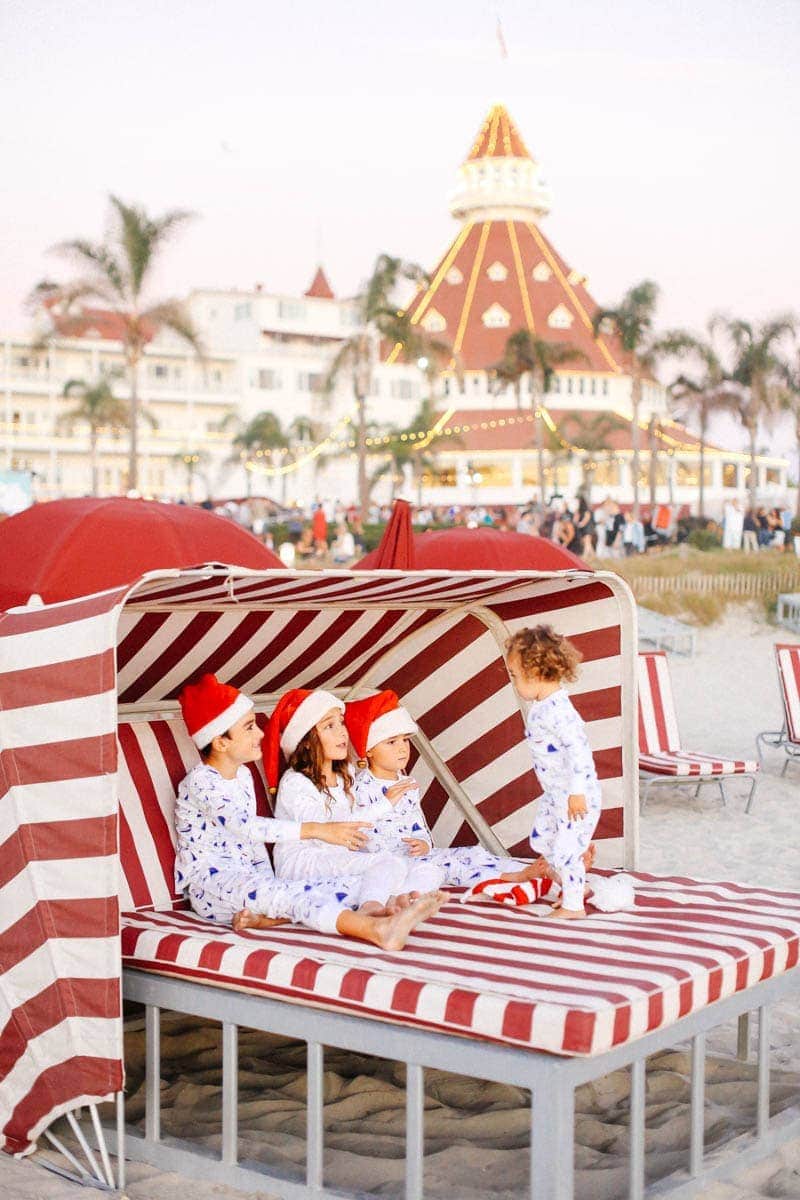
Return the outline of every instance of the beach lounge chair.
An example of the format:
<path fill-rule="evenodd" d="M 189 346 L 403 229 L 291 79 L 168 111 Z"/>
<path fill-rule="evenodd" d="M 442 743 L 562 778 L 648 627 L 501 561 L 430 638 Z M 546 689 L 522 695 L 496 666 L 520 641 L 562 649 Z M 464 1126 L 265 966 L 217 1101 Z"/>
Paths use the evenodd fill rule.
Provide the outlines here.
<path fill-rule="evenodd" d="M 784 775 L 791 761 L 800 759 L 800 644 L 775 644 L 775 650 L 777 667 L 784 713 L 784 723 L 780 731 L 764 731 L 757 736 L 757 750 L 759 762 L 763 762 L 763 753 L 766 746 L 783 750 L 786 756 L 781 773 Z"/>
<path fill-rule="evenodd" d="M 750 812 L 758 780 L 759 762 L 735 759 L 682 748 L 667 657 L 663 651 L 639 652 L 639 750 L 640 802 L 643 808 L 652 787 L 661 784 L 695 784 L 695 795 L 704 784 L 713 784 L 718 787 L 724 804 L 726 800 L 725 783 L 732 776 L 751 780 L 745 811 Z"/>

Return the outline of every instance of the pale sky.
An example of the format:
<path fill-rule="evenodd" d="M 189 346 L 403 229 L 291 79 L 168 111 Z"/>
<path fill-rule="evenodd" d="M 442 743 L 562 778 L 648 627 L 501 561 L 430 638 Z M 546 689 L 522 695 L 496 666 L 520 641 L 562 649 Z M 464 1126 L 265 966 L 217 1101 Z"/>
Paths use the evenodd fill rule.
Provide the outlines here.
<path fill-rule="evenodd" d="M 381 250 L 433 266 L 457 228 L 446 207 L 457 169 L 493 100 L 505 101 L 529 148 L 545 169 L 555 203 L 542 226 L 568 262 L 589 275 L 589 288 L 602 304 L 614 304 L 631 284 L 650 276 L 663 288 L 659 324 L 699 326 L 712 311 L 722 309 L 754 320 L 800 306 L 799 162 L 800 4 L 797 0 L 623 0 L 605 5 L 586 0 L 559 5 L 528 0 L 407 0 L 406 5 L 369 0 L 190 0 L 5 0 L 0 11 L 0 226 L 4 230 L 0 296 L 0 334 L 27 328 L 21 302 L 35 282 L 62 269 L 46 248 L 63 238 L 102 235 L 109 191 L 158 213 L 172 207 L 191 207 L 199 217 L 171 250 L 158 284 L 162 293 L 185 294 L 192 286 L 253 287 L 299 293 L 308 285 L 320 254 L 337 295 L 354 291 Z M 495 27 L 499 13 L 510 57 L 501 61 Z"/>

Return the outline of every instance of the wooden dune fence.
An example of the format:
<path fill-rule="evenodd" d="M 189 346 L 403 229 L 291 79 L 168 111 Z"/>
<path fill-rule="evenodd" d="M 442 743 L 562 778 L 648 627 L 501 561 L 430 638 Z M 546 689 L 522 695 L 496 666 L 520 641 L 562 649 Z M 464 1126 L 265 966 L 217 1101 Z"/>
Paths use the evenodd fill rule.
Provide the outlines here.
<path fill-rule="evenodd" d="M 766 572 L 749 572 L 706 574 L 694 571 L 678 575 L 649 576 L 631 577 L 628 582 L 636 598 L 676 592 L 747 597 L 760 597 L 772 594 L 800 592 L 800 569 L 795 568 L 790 570 Z"/>

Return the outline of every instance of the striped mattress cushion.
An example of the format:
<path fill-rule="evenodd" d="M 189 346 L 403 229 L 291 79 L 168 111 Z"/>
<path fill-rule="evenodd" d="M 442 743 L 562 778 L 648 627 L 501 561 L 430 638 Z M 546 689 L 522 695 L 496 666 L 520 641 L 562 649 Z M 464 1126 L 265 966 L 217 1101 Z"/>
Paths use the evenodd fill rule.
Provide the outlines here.
<path fill-rule="evenodd" d="M 681 750 L 665 751 L 655 753 L 639 753 L 639 771 L 648 774 L 678 777 L 716 777 L 726 775 L 736 775 L 753 774 L 759 770 L 759 762 L 752 760 L 739 760 L 717 757 L 705 753 Z"/>
<path fill-rule="evenodd" d="M 635 909 L 613 914 L 592 913 L 584 922 L 545 921 L 530 909 L 458 902 L 458 896 L 415 930 L 403 952 L 383 952 L 363 943 L 294 926 L 240 933 L 201 920 L 189 912 L 134 912 L 123 915 L 122 948 L 125 966 L 445 1032 L 566 1055 L 593 1055 L 633 1040 L 757 982 L 797 966 L 800 941 L 800 894 L 638 873 Z"/>
<path fill-rule="evenodd" d="M 800 644 L 776 644 L 775 649 L 785 713 L 788 741 L 800 744 Z"/>

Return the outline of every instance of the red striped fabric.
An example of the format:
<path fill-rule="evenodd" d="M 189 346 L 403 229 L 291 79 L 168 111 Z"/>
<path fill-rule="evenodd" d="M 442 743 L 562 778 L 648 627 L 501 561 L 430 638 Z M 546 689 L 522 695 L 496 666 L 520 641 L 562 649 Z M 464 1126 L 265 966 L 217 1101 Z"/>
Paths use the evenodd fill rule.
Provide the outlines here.
<path fill-rule="evenodd" d="M 800 745 L 800 644 L 775 644 L 775 651 L 784 710 L 788 740 L 793 743 Z"/>
<path fill-rule="evenodd" d="M 639 770 L 650 774 L 675 778 L 710 777 L 755 773 L 760 769 L 756 760 L 739 760 L 681 748 L 678 726 L 667 657 L 663 650 L 638 653 L 638 674 Z"/>
<path fill-rule="evenodd" d="M 532 915 L 528 909 L 497 905 L 448 903 L 435 917 L 416 928 L 402 953 L 377 952 L 366 944 L 292 927 L 238 934 L 202 921 L 190 913 L 126 913 L 123 922 L 123 957 L 128 965 L 250 991 L 308 1001 L 330 1008 L 567 1055 L 592 1055 L 636 1038 L 797 964 L 800 941 L 800 895 L 728 884 L 657 878 L 636 873 L 636 906 L 631 912 L 605 914 L 593 912 L 582 922 L 554 922 Z"/>
<path fill-rule="evenodd" d="M 117 816 L 115 792 L 117 704 L 114 669 L 114 642 L 120 594 L 115 592 L 46 609 L 0 615 L 0 1000 L 0 1126 L 5 1150 L 25 1153 L 55 1116 L 79 1103 L 109 1099 L 122 1084 L 121 1054 Z"/>
<path fill-rule="evenodd" d="M 522 713 L 503 666 L 503 640 L 523 624 L 549 620 L 581 647 L 585 660 L 572 696 L 586 721 L 604 792 L 599 861 L 604 866 L 632 865 L 636 847 L 626 837 L 625 811 L 633 802 L 635 781 L 622 770 L 634 725 L 632 662 L 623 662 L 621 630 L 632 622 L 631 596 L 614 578 L 564 573 L 249 572 L 235 568 L 210 567 L 146 578 L 134 586 L 42 609 L 0 615 L 0 1060 L 9 1067 L 0 1084 L 0 1123 L 7 1149 L 26 1150 L 54 1117 L 74 1105 L 110 1097 L 121 1080 L 118 923 L 120 857 L 123 864 L 121 897 L 127 909 L 156 905 L 172 915 L 172 807 L 175 785 L 197 756 L 177 717 L 176 697 L 184 683 L 206 669 L 248 691 L 266 712 L 286 686 L 326 687 L 346 698 L 394 685 L 419 721 L 426 743 L 414 767 L 439 845 L 476 840 L 469 821 L 474 808 L 509 849 L 526 845 L 538 789 L 523 738 Z M 448 1013 L 466 1014 L 479 1033 L 485 1008 L 495 1002 L 458 985 L 443 1002 Z M 362 963 L 353 965 L 342 995 L 363 993 L 365 1009 L 375 1006 L 373 978 Z M 427 991 L 418 978 L 398 984 L 396 1011 L 415 1015 Z M 500 1024 L 515 1030 L 531 1020 L 513 1001 Z M 205 946 L 201 969 L 228 962 L 228 953 Z M 305 988 L 322 973 L 311 962 L 291 976 Z M 260 809 L 267 811 L 263 782 L 257 775 Z M 42 1032 L 23 1039 L 24 1027 Z"/>

